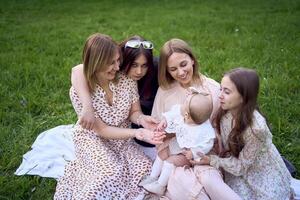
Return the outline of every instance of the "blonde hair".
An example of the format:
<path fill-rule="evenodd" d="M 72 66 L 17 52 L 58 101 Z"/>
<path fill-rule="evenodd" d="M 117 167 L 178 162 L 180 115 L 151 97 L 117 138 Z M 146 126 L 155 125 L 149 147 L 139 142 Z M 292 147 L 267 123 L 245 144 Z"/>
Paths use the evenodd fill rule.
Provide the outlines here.
<path fill-rule="evenodd" d="M 201 84 L 201 81 L 199 71 L 199 65 L 189 45 L 184 41 L 180 39 L 175 38 L 168 41 L 164 44 L 160 51 L 159 68 L 158 78 L 159 86 L 160 86 L 165 89 L 169 87 L 172 82 L 174 82 L 174 79 L 167 70 L 167 63 L 169 58 L 174 52 L 179 53 L 184 53 L 190 56 L 190 58 L 194 61 L 193 70 L 192 81 Z"/>
<path fill-rule="evenodd" d="M 88 84 L 88 86 L 91 92 L 94 92 L 96 85 L 98 81 L 97 80 L 96 73 L 100 71 L 104 71 L 112 62 L 113 58 L 115 54 L 119 49 L 118 45 L 113 41 L 111 37 L 103 34 L 97 33 L 94 34 L 90 36 L 89 36 L 85 43 L 82 56 L 84 74 Z"/>
<path fill-rule="evenodd" d="M 189 105 L 188 110 L 189 108 L 189 114 L 191 118 L 196 124 L 200 124 L 204 122 L 210 118 L 213 108 L 212 102 L 211 98 L 208 97 L 211 96 L 207 93 L 195 93 L 197 94 L 193 94 L 193 95 L 190 99 Z"/>

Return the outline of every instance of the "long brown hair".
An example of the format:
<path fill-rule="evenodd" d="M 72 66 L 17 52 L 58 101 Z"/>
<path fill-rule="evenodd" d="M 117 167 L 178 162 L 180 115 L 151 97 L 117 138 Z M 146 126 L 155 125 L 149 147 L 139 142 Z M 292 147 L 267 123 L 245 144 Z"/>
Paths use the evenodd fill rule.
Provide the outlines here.
<path fill-rule="evenodd" d="M 95 88 L 98 81 L 97 80 L 96 73 L 99 71 L 103 71 L 107 68 L 106 67 L 110 65 L 115 54 L 119 49 L 118 45 L 114 42 L 110 36 L 98 33 L 96 33 L 88 37 L 85 44 L 82 55 L 83 65 L 84 74 L 87 80 L 88 86 L 91 92 L 93 92 Z"/>
<path fill-rule="evenodd" d="M 229 149 L 226 150 L 226 153 L 229 153 L 234 156 L 238 158 L 239 154 L 244 146 L 243 134 L 246 129 L 253 124 L 252 123 L 253 113 L 255 109 L 258 109 L 257 102 L 257 98 L 259 90 L 259 79 L 258 75 L 255 71 L 251 69 L 241 68 L 236 68 L 224 74 L 233 82 L 237 89 L 243 100 L 234 117 L 234 126 L 231 131 L 229 135 L 228 142 Z M 214 125 L 215 125 L 219 134 L 221 134 L 221 123 L 222 117 L 229 111 L 223 110 L 220 108 L 218 112 L 214 121 Z"/>
<path fill-rule="evenodd" d="M 167 65 L 169 57 L 175 52 L 178 53 L 184 53 L 190 56 L 190 58 L 194 61 L 192 81 L 195 82 L 201 83 L 201 81 L 199 71 L 199 65 L 196 58 L 193 53 L 191 47 L 184 41 L 180 39 L 171 39 L 164 44 L 160 51 L 159 71 L 158 76 L 159 86 L 163 88 L 168 88 L 169 86 L 174 80 L 167 70 Z"/>
<path fill-rule="evenodd" d="M 149 99 L 151 95 L 152 89 L 152 88 L 148 86 L 151 84 L 156 77 L 157 76 L 157 72 L 154 68 L 153 57 L 153 53 L 152 49 L 146 49 L 141 46 L 138 48 L 134 48 L 126 47 L 125 49 L 125 45 L 127 41 L 134 40 L 145 41 L 145 39 L 140 36 L 136 35 L 134 35 L 125 40 L 119 44 L 122 53 L 123 61 L 120 67 L 120 71 L 122 71 L 126 74 L 128 74 L 129 70 L 130 70 L 133 63 L 140 55 L 144 55 L 146 59 L 147 65 L 147 72 L 145 76 L 138 81 L 138 88 L 141 100 L 145 99 Z M 142 91 L 143 95 L 140 95 Z"/>

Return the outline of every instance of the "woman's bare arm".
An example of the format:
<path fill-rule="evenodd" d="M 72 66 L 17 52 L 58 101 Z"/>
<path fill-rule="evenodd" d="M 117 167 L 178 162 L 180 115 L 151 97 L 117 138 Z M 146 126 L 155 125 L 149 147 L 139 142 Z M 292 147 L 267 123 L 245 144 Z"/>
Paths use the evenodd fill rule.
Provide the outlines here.
<path fill-rule="evenodd" d="M 93 128 L 95 121 L 94 110 L 92 106 L 91 93 L 90 95 L 88 84 L 83 72 L 83 65 L 81 64 L 72 68 L 71 79 L 72 86 L 73 86 L 77 93 L 83 106 L 82 111 L 80 114 L 79 119 L 79 124 L 84 128 L 89 130 L 93 129 Z"/>

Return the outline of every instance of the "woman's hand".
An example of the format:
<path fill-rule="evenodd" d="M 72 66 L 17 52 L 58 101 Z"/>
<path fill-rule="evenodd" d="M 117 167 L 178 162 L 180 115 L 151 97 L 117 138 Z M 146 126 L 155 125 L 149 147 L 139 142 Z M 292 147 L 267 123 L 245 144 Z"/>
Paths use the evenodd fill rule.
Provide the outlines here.
<path fill-rule="evenodd" d="M 165 139 L 165 132 L 161 132 L 148 130 L 143 128 L 139 128 L 141 129 L 137 129 L 137 131 L 135 135 L 135 137 L 139 140 L 145 141 L 145 142 L 156 145 L 164 143 L 163 142 L 164 137 Z"/>
<path fill-rule="evenodd" d="M 150 130 L 154 130 L 156 129 L 159 122 L 158 120 L 151 116 L 146 115 L 142 115 L 137 118 L 139 118 L 138 122 L 139 120 L 139 125 L 143 126 L 145 128 Z"/>
<path fill-rule="evenodd" d="M 196 153 L 202 158 L 200 159 L 194 160 L 190 160 L 190 163 L 193 165 L 210 165 L 210 157 L 200 152 Z"/>
<path fill-rule="evenodd" d="M 83 107 L 81 115 L 79 119 L 79 123 L 84 129 L 88 129 L 89 130 L 93 129 L 94 125 L 96 120 L 95 121 L 94 111 L 92 107 L 91 108 Z"/>

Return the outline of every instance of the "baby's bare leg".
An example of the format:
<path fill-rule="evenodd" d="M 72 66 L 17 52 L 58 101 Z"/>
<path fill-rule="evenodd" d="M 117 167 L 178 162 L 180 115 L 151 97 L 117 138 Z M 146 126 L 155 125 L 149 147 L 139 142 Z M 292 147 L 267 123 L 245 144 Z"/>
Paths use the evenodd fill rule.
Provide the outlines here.
<path fill-rule="evenodd" d="M 169 148 L 168 147 L 164 147 L 166 148 L 160 150 L 158 153 L 158 155 L 161 160 L 165 160 L 169 158 L 170 154 L 169 152 Z"/>

